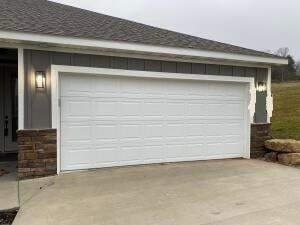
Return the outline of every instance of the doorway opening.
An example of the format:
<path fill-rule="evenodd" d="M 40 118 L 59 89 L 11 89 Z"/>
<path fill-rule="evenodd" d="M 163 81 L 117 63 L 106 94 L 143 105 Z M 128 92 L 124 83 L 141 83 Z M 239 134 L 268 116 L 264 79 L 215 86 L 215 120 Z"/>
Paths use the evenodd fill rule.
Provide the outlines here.
<path fill-rule="evenodd" d="M 14 173 L 16 173 L 16 167 L 18 147 L 17 144 L 18 115 L 18 50 L 16 49 L 0 48 L 0 177 L 6 176 L 10 176 Z"/>

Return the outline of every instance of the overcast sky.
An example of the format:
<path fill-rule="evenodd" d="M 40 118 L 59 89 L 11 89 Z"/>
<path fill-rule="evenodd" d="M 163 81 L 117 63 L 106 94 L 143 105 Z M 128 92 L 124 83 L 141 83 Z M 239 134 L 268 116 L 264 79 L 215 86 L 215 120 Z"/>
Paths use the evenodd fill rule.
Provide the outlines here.
<path fill-rule="evenodd" d="M 169 29 L 206 38 L 264 51 L 269 49 L 273 52 L 281 47 L 289 47 L 291 54 L 298 60 L 300 60 L 300 0 L 54 0 L 54 1 L 118 17 L 132 20 L 151 25 Z"/>

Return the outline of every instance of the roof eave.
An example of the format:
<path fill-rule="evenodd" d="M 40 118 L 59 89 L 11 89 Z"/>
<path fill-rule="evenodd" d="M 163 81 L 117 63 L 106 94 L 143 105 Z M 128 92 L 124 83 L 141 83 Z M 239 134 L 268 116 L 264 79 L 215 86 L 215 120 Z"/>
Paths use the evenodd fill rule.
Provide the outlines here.
<path fill-rule="evenodd" d="M 172 47 L 151 45 L 136 43 L 122 42 L 81 38 L 58 36 L 53 35 L 37 34 L 21 32 L 7 31 L 0 31 L 0 38 L 1 40 L 35 44 L 44 45 L 68 47 L 76 47 L 96 49 L 135 53 L 139 53 L 163 56 L 174 56 L 186 58 L 188 57 L 205 59 L 229 61 L 270 65 L 288 65 L 288 60 L 283 58 L 258 56 L 221 52 L 209 51 L 187 48 Z"/>

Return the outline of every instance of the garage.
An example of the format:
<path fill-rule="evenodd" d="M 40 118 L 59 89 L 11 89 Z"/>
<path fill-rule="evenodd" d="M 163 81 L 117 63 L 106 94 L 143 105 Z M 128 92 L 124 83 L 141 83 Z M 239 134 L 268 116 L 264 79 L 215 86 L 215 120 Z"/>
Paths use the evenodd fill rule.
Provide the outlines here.
<path fill-rule="evenodd" d="M 150 72 L 142 72 L 132 75 L 128 72 L 119 76 L 118 70 L 101 69 L 108 72 L 99 74 L 78 72 L 74 73 L 57 73 L 57 91 L 60 104 L 59 110 L 60 136 L 60 169 L 63 171 L 118 166 L 156 163 L 231 158 L 248 157 L 249 151 L 249 134 L 250 124 L 248 110 L 250 98 L 249 90 L 251 78 L 239 78 L 239 81 L 226 81 L 225 77 L 221 76 L 216 80 L 207 79 L 214 76 L 180 75 L 173 77 L 167 74 L 157 73 L 152 77 Z"/>

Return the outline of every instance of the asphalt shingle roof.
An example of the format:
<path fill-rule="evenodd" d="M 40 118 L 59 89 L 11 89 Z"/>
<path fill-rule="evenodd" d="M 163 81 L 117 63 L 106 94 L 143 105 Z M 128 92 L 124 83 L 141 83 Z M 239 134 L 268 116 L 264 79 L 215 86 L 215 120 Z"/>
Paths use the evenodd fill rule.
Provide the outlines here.
<path fill-rule="evenodd" d="M 105 40 L 129 42 L 163 46 L 178 47 L 230 53 L 234 53 L 247 55 L 269 57 L 278 57 L 274 55 L 258 51 L 210 40 L 155 27 L 131 21 L 110 16 L 82 9 L 45 0 L 0 0 L 0 30 L 25 32 L 43 34 L 56 35 L 61 36 L 87 38 L 99 40 Z"/>

